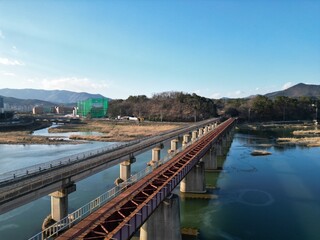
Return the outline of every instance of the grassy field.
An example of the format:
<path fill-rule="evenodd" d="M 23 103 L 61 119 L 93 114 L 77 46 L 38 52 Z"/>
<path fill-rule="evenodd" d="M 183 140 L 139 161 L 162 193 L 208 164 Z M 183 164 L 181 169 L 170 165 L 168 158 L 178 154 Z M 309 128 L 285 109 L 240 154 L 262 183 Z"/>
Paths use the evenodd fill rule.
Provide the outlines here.
<path fill-rule="evenodd" d="M 159 133 L 174 129 L 182 126 L 184 124 L 178 123 L 145 122 L 141 123 L 122 121 L 116 122 L 97 120 L 84 122 L 86 124 L 69 124 L 58 126 L 60 127 L 49 128 L 49 132 L 52 133 L 79 132 L 98 132 L 102 134 L 98 136 L 87 136 L 74 134 L 69 137 L 73 140 L 61 139 L 57 137 L 39 136 L 33 136 L 30 131 L 22 131 L 0 132 L 0 144 L 71 144 L 78 144 L 83 141 L 76 141 L 78 140 L 99 141 L 114 142 L 128 141 L 140 138 L 159 134 Z"/>
<path fill-rule="evenodd" d="M 62 132 L 98 132 L 103 134 L 99 136 L 93 136 L 73 135 L 69 138 L 79 140 L 102 141 L 128 141 L 143 137 L 151 136 L 163 132 L 171 130 L 177 128 L 181 126 L 181 124 L 168 123 L 146 122 L 141 123 L 131 122 L 123 121 L 125 122 L 93 121 L 89 121 L 85 124 L 64 125 L 57 128 L 50 128 L 48 132 L 53 132 L 57 133 Z"/>

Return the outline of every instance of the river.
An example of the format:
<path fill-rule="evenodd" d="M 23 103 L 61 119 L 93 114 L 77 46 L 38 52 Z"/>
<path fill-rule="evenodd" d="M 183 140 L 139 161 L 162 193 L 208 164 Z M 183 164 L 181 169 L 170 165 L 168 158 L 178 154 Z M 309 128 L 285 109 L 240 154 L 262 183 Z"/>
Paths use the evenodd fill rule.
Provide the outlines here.
<path fill-rule="evenodd" d="M 218 188 L 208 192 L 214 199 L 181 199 L 181 226 L 198 229 L 199 234 L 197 238 L 182 238 L 207 240 L 218 239 L 294 239 L 319 239 L 320 233 L 320 189 L 319 185 L 320 175 L 320 148 L 284 147 L 275 147 L 273 138 L 260 132 L 254 134 L 236 133 L 229 152 L 225 159 L 220 159 L 223 163 L 224 170 L 219 173 L 206 173 L 207 184 Z M 82 151 L 86 151 L 102 147 L 112 143 L 101 143 L 97 142 L 78 145 L 0 145 L 0 172 L 4 172 L 38 163 L 52 160 Z M 0 239 L 26 239 L 32 236 L 40 230 L 43 219 L 50 213 L 50 198 L 47 196 L 0 216 Z M 77 183 L 77 191 L 69 195 L 69 212 L 73 211 L 101 194 L 113 186 L 114 180 L 118 177 L 119 167 L 115 166 Z M 137 162 L 132 165 L 133 174 L 146 166 L 146 162 L 151 159 L 151 150 L 137 157 Z M 269 150 L 273 154 L 266 156 L 251 156 L 251 151 L 257 149 Z M 167 143 L 161 153 L 163 157 L 168 147 Z"/>

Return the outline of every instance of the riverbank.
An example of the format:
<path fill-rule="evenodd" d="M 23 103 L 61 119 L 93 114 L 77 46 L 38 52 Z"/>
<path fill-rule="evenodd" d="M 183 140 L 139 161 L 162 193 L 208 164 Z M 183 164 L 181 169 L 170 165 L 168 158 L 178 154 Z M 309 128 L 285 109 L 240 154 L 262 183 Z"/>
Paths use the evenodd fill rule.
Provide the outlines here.
<path fill-rule="evenodd" d="M 48 145 L 53 144 L 77 144 L 81 143 L 80 141 L 76 141 L 55 137 L 56 138 L 44 136 L 37 136 L 31 135 L 30 131 L 13 131 L 11 132 L 1 132 L 0 135 L 0 144 L 44 144 Z"/>
<path fill-rule="evenodd" d="M 168 131 L 180 127 L 185 124 L 177 123 L 146 122 L 139 123 L 123 121 L 115 122 L 104 121 L 98 120 L 93 121 L 89 121 L 82 125 L 76 124 L 61 125 L 61 126 L 49 129 L 50 134 L 51 133 L 80 132 L 98 132 L 103 134 L 97 136 L 81 135 L 75 134 L 70 136 L 70 139 L 77 140 L 99 141 L 114 142 L 119 142 L 135 140 L 136 139 L 156 135 L 162 132 Z"/>
<path fill-rule="evenodd" d="M 0 132 L 0 144 L 78 144 L 87 141 L 120 142 L 121 142 L 134 140 L 140 138 L 156 135 L 162 132 L 168 131 L 182 126 L 184 123 L 172 123 L 150 122 L 139 123 L 131 122 L 116 122 L 97 120 L 92 121 L 86 121 L 85 124 L 67 124 L 56 127 L 49 128 L 49 133 L 83 132 L 98 132 L 102 134 L 97 136 L 83 135 L 79 135 L 75 134 L 70 136 L 69 139 L 56 136 L 54 137 L 47 136 L 31 135 L 32 131 L 20 131 Z"/>

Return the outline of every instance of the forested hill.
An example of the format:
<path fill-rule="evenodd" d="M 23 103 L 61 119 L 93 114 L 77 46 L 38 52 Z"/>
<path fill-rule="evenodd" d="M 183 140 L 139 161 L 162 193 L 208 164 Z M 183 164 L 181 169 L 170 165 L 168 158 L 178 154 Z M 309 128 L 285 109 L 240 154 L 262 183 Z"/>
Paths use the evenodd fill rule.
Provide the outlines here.
<path fill-rule="evenodd" d="M 142 117 L 147 120 L 164 121 L 197 121 L 217 116 L 217 111 L 216 106 L 213 100 L 208 98 L 202 97 L 195 94 L 188 94 L 180 92 L 163 92 L 165 93 L 154 94 L 150 99 L 144 95 L 132 96 L 125 100 L 112 100 L 109 105 L 108 115 L 113 118 L 119 116 L 133 116 Z"/>
<path fill-rule="evenodd" d="M 319 97 L 320 95 L 320 85 L 312 85 L 300 83 L 298 84 L 293 86 L 285 90 L 269 93 L 265 95 L 267 97 L 272 99 L 278 96 L 285 96 L 293 98 L 302 97 Z"/>

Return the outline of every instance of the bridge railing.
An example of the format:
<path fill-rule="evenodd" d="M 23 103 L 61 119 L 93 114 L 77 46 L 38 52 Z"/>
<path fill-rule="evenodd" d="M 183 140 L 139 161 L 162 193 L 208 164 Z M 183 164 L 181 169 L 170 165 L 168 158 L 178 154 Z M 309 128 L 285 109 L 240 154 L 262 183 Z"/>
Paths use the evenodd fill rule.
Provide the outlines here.
<path fill-rule="evenodd" d="M 86 217 L 91 213 L 95 211 L 104 205 L 104 204 L 120 194 L 130 186 L 146 176 L 158 167 L 173 158 L 176 154 L 180 152 L 185 148 L 189 146 L 199 139 L 199 137 L 193 141 L 186 144 L 185 146 L 178 149 L 174 152 L 154 163 L 154 165 L 146 167 L 146 168 L 130 177 L 130 178 L 111 189 L 101 195 L 70 214 L 66 217 L 55 223 L 29 239 L 29 240 L 33 240 L 52 239 L 58 235 L 61 232 L 71 227 Z"/>
<path fill-rule="evenodd" d="M 101 154 L 103 154 L 135 144 L 141 140 L 136 140 L 124 143 L 118 143 L 110 145 L 105 147 L 83 152 L 65 157 L 57 159 L 43 163 L 32 165 L 32 166 L 7 172 L 0 175 L 0 185 L 7 182 L 11 180 L 15 180 L 21 178 L 28 177 L 35 174 L 41 173 L 45 171 L 71 164 L 85 160 L 88 158 Z"/>

